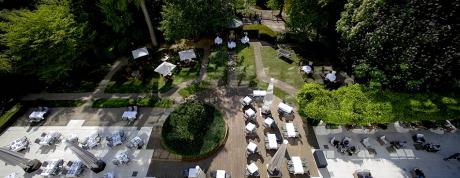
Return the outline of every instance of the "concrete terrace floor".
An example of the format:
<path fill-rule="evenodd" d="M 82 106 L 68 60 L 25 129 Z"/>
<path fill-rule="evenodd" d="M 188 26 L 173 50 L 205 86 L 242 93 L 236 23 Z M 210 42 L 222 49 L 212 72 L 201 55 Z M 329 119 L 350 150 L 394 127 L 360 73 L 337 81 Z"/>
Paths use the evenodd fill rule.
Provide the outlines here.
<path fill-rule="evenodd" d="M 410 171 L 416 167 L 421 168 L 428 178 L 449 178 L 460 177 L 460 161 L 453 160 L 445 161 L 442 159 L 460 151 L 460 132 L 442 134 L 444 135 L 437 134 L 427 130 L 411 131 L 404 133 L 398 132 L 392 125 L 386 130 L 380 130 L 368 132 L 358 129 L 347 131 L 341 127 L 338 129 L 325 129 L 324 126 L 317 126 L 315 132 L 320 146 L 327 158 L 328 168 L 319 169 L 323 177 L 342 178 L 352 178 L 355 171 L 360 169 L 369 170 L 374 177 L 379 178 L 407 178 L 411 177 Z M 356 145 L 360 151 L 357 155 L 349 156 L 341 154 L 329 143 L 330 139 L 335 136 L 339 141 L 346 136 L 352 138 L 352 145 Z M 424 134 L 426 141 L 431 143 L 440 144 L 442 149 L 438 152 L 434 153 L 427 152 L 423 150 L 415 150 L 411 136 L 417 133 Z M 393 141 L 398 140 L 403 141 L 407 141 L 408 145 L 404 148 L 395 150 L 388 149 L 389 144 L 382 145 L 377 142 L 377 136 L 385 135 L 388 141 Z M 375 156 L 369 153 L 360 142 L 361 138 L 370 137 L 370 143 L 377 153 Z"/>
<path fill-rule="evenodd" d="M 241 90 L 235 91 L 239 94 L 224 92 L 230 90 L 215 90 L 203 92 L 202 96 L 197 96 L 214 105 L 225 114 L 229 130 L 229 134 L 226 142 L 219 152 L 206 159 L 199 161 L 182 161 L 174 155 L 172 155 L 161 147 L 160 138 L 151 138 L 151 141 L 155 142 L 154 146 L 155 152 L 149 170 L 148 176 L 160 178 L 175 177 L 182 177 L 182 170 L 198 165 L 209 173 L 215 170 L 223 170 L 230 171 L 232 177 L 239 178 L 244 177 L 246 166 L 251 160 L 256 161 L 261 177 L 267 177 L 266 166 L 269 163 L 272 156 L 276 151 L 265 151 L 264 136 L 266 132 L 277 133 L 277 137 L 281 138 L 279 131 L 284 125 L 285 120 L 280 120 L 276 113 L 277 106 L 280 101 L 277 97 L 272 104 L 272 112 L 279 129 L 264 129 L 263 123 L 263 119 L 260 115 L 260 108 L 256 107 L 258 112 L 257 121 L 258 148 L 261 152 L 261 156 L 252 155 L 247 159 L 245 155 L 246 147 L 249 142 L 244 133 L 245 125 L 242 108 L 238 100 L 250 92 L 246 90 Z M 307 159 L 312 177 L 317 177 L 319 174 L 308 143 L 305 133 L 304 126 L 300 117 L 297 113 L 293 122 L 295 126 L 303 137 L 301 139 L 293 140 L 289 140 L 288 150 L 287 148 L 286 158 L 293 156 L 299 156 Z M 283 162 L 281 169 L 284 177 L 309 177 L 306 175 L 293 175 L 288 173 L 286 162 Z"/>

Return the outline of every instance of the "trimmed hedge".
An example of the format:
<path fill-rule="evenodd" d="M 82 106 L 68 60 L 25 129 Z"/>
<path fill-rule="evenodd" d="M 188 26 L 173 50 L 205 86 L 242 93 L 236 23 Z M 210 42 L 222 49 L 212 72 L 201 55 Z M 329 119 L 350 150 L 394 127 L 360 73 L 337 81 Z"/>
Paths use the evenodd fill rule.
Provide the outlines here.
<path fill-rule="evenodd" d="M 78 107 L 85 103 L 84 102 L 83 100 L 36 100 L 32 101 L 25 101 L 22 103 L 28 107 L 35 107 L 39 106 L 54 107 Z"/>
<path fill-rule="evenodd" d="M 95 108 L 109 108 L 126 107 L 135 105 L 141 107 L 161 107 L 165 108 L 172 107 L 173 103 L 173 101 L 172 100 L 167 98 L 163 99 L 162 99 L 158 97 L 142 97 L 144 98 L 139 98 L 135 99 L 131 98 L 132 99 L 98 99 L 93 102 L 92 107 Z"/>
<path fill-rule="evenodd" d="M 257 36 L 259 39 L 271 42 L 273 42 L 275 41 L 277 37 L 277 33 L 272 30 L 268 27 L 264 25 L 258 24 L 252 24 L 248 25 L 245 25 L 242 27 L 243 31 L 247 31 L 251 37 L 253 34 L 257 34 Z"/>
<path fill-rule="evenodd" d="M 16 117 L 20 114 L 22 113 L 24 107 L 20 104 L 16 104 L 2 115 L 0 117 L 0 132 L 7 127 L 8 123 L 7 125 L 8 122 L 12 121 L 12 119 Z"/>
<path fill-rule="evenodd" d="M 329 91 L 324 89 L 324 87 L 318 84 L 305 84 L 298 93 L 296 98 L 299 105 L 299 110 L 300 114 L 309 118 L 321 120 L 327 123 L 340 125 L 349 124 L 366 125 L 370 123 L 391 123 L 397 121 L 408 121 L 441 120 L 460 119 L 460 97 L 455 95 L 447 96 L 432 93 L 414 94 L 375 90 L 358 84 L 350 85 L 342 87 L 336 90 Z"/>
<path fill-rule="evenodd" d="M 212 106 L 203 103 L 199 101 L 193 100 L 194 101 L 189 101 L 181 105 L 174 111 L 168 117 L 163 125 L 162 132 L 162 142 L 167 149 L 172 153 L 179 155 L 187 159 L 198 159 L 213 153 L 223 145 L 227 132 L 227 127 L 222 114 Z"/>

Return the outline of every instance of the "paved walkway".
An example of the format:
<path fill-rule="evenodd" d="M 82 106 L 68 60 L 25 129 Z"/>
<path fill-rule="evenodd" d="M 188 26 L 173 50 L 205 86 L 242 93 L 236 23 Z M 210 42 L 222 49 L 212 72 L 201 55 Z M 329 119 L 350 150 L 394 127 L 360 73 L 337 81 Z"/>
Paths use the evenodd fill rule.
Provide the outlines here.
<path fill-rule="evenodd" d="M 254 54 L 256 67 L 257 79 L 258 79 L 267 83 L 269 83 L 270 79 L 270 77 L 266 75 L 263 64 L 262 59 L 260 48 L 262 46 L 260 42 L 250 42 L 250 44 L 253 48 L 254 50 Z M 274 80 L 274 85 L 278 88 L 279 88 L 285 92 L 293 96 L 295 96 L 298 90 L 294 87 L 282 81 L 275 79 Z"/>

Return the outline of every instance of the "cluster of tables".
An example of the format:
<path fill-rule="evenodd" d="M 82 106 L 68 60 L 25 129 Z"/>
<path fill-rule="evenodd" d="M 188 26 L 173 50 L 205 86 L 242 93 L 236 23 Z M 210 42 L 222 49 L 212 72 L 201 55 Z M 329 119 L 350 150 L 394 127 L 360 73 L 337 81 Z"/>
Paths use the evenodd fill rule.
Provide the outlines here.
<path fill-rule="evenodd" d="M 107 142 L 108 141 L 107 145 L 110 147 L 112 147 L 117 146 L 122 144 L 125 138 L 124 132 L 121 129 L 120 131 L 114 132 L 110 137 L 106 137 Z"/>
<path fill-rule="evenodd" d="M 9 146 L 9 149 L 13 151 L 21 151 L 28 148 L 29 144 L 29 142 L 28 138 L 24 136 L 25 137 L 22 137 L 11 142 Z"/>
<path fill-rule="evenodd" d="M 117 154 L 116 154 L 114 159 L 112 160 L 113 164 L 118 166 L 121 165 L 127 165 L 130 161 L 130 159 L 126 152 L 122 152 Z"/>
<path fill-rule="evenodd" d="M 77 177 L 83 172 L 84 164 L 80 161 L 75 161 L 73 162 L 69 162 L 68 167 L 69 165 L 69 169 L 67 170 L 66 177 Z"/>
<path fill-rule="evenodd" d="M 52 132 L 44 133 L 44 136 L 41 137 L 40 140 L 39 144 L 41 145 L 48 146 L 53 144 L 57 142 L 61 135 L 62 134 L 56 131 L 50 131 Z"/>
<path fill-rule="evenodd" d="M 100 133 L 97 133 L 93 134 L 85 139 L 85 140 L 82 144 L 82 148 L 87 149 L 91 149 L 95 147 L 100 144 L 101 140 L 101 138 L 99 134 Z"/>
<path fill-rule="evenodd" d="M 136 148 L 134 149 L 138 149 L 142 148 L 145 143 L 144 142 L 139 136 L 135 136 L 137 137 L 132 138 L 127 145 L 128 148 L 132 149 Z"/>
<path fill-rule="evenodd" d="M 42 172 L 39 174 L 42 176 L 48 176 L 57 175 L 62 168 L 63 163 L 64 163 L 63 159 L 55 159 L 48 162 L 44 162 L 42 165 Z"/>

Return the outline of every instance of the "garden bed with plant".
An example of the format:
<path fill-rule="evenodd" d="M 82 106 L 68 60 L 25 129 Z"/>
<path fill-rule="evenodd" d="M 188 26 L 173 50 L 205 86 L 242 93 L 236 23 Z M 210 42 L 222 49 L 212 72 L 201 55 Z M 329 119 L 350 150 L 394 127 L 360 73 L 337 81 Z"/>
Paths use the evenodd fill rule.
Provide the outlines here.
<path fill-rule="evenodd" d="M 162 130 L 162 142 L 169 152 L 182 156 L 185 159 L 199 159 L 210 155 L 220 148 L 224 143 L 227 132 L 227 126 L 222 114 L 212 106 L 195 100 L 192 100 L 185 103 L 176 108 L 176 110 L 171 113 L 164 123 Z"/>
<path fill-rule="evenodd" d="M 167 108 L 171 107 L 174 103 L 174 101 L 168 98 L 161 98 L 153 96 L 152 97 L 148 97 L 125 99 L 97 99 L 93 101 L 92 107 L 95 108 L 109 108 L 126 107 L 130 106 L 149 107 L 158 107 Z"/>

